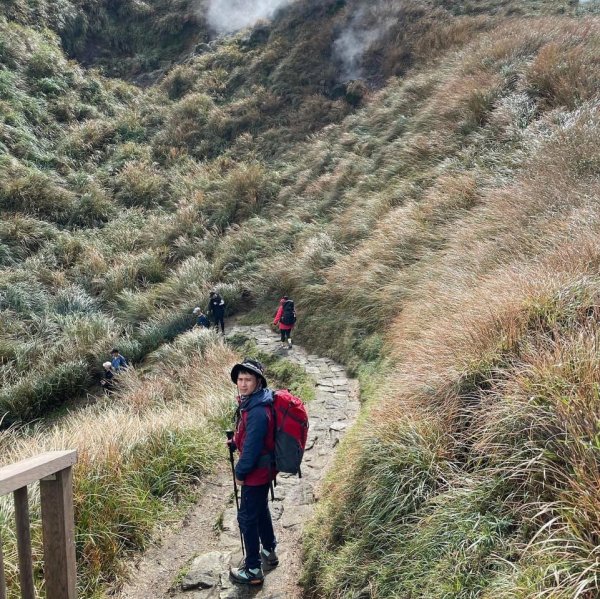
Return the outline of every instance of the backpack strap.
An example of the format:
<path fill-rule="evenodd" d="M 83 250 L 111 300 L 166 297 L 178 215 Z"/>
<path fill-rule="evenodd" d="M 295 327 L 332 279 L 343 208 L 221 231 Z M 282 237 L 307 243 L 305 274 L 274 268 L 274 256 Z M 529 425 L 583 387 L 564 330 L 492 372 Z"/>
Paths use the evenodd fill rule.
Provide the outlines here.
<path fill-rule="evenodd" d="M 273 402 L 270 407 L 273 421 L 273 451 L 271 455 L 270 468 L 270 485 L 271 501 L 274 502 L 275 500 L 274 489 L 277 485 L 277 481 L 276 474 L 274 474 L 275 466 L 275 448 L 276 442 L 277 426 L 276 411 L 274 405 L 275 400 L 277 391 L 273 391 Z"/>

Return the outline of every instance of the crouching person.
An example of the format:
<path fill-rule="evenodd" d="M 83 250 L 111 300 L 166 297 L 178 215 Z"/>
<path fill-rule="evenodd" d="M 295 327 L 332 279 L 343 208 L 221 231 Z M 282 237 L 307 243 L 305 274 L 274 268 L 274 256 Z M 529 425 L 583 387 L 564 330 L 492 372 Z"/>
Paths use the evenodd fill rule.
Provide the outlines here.
<path fill-rule="evenodd" d="M 103 363 L 103 369 L 102 377 L 100 383 L 104 390 L 106 394 L 110 394 L 113 390 L 115 381 L 114 378 L 114 374 L 112 370 L 112 364 L 109 360 Z"/>
<path fill-rule="evenodd" d="M 231 379 L 237 386 L 239 397 L 238 417 L 233 442 L 240 455 L 235 468 L 236 483 L 241 487 L 241 502 L 238 514 L 238 521 L 243 538 L 246 551 L 244 567 L 230 569 L 230 576 L 234 582 L 249 585 L 261 585 L 265 579 L 261 565 L 273 567 L 279 563 L 275 552 L 276 542 L 268 501 L 269 489 L 276 473 L 272 464 L 274 448 L 274 423 L 272 411 L 273 393 L 268 389 L 262 364 L 254 360 L 246 359 L 240 364 L 236 364 L 231 371 Z"/>

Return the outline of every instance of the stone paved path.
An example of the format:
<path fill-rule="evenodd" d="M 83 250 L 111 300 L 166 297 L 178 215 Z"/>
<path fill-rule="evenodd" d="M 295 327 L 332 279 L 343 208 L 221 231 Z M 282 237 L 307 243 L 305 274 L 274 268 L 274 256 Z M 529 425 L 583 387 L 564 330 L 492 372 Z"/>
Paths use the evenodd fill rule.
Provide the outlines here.
<path fill-rule="evenodd" d="M 157 599 L 161 597 L 175 597 L 179 599 L 235 599 L 245 597 L 254 597 L 266 599 L 292 599 L 302 596 L 298 581 L 301 568 L 301 543 L 303 524 L 309 519 L 319 492 L 319 485 L 331 460 L 335 446 L 356 418 L 359 408 L 357 382 L 346 377 L 344 368 L 329 359 L 310 354 L 296 346 L 290 350 L 281 348 L 278 338 L 271 329 L 263 325 L 250 327 L 236 326 L 228 331 L 228 336 L 240 333 L 255 341 L 261 350 L 279 354 L 305 368 L 315 381 L 316 397 L 308 406 L 310 426 L 307 448 L 304 456 L 302 478 L 279 476 L 275 494 L 277 499 L 271 505 L 279 546 L 280 566 L 270 571 L 265 570 L 265 583 L 260 589 L 248 589 L 231 584 L 228 574 L 229 568 L 237 566 L 241 558 L 239 530 L 237 526 L 235 504 L 221 505 L 223 526 L 219 535 L 205 528 L 218 517 L 214 503 L 207 502 L 205 510 L 201 504 L 194 510 L 186 527 L 165 541 L 176 549 L 172 552 L 176 563 L 164 564 L 158 557 L 147 560 L 140 568 L 139 576 L 148 578 L 144 584 L 125 588 L 120 595 L 121 599 Z M 188 573 L 179 581 L 165 581 L 164 577 L 187 566 Z M 221 472 L 212 484 L 223 487 L 230 483 L 231 472 Z M 155 582 L 157 567 L 163 573 Z M 156 548 L 157 556 L 161 556 L 160 548 Z M 153 569 L 153 560 L 160 563 Z M 205 534 L 198 535 L 204 526 Z"/>

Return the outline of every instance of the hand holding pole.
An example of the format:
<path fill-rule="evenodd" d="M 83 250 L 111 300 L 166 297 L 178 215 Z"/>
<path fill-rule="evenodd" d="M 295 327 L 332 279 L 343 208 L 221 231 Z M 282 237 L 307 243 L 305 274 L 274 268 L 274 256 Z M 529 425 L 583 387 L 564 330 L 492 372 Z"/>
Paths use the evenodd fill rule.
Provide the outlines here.
<path fill-rule="evenodd" d="M 234 431 L 232 430 L 225 431 L 227 436 L 229 448 L 230 462 L 232 471 L 234 491 L 237 511 L 239 512 L 240 508 L 238 493 L 238 489 L 236 480 L 234 460 L 234 455 L 233 441 Z M 241 530 L 240 531 L 240 535 L 242 551 L 242 555 L 245 555 L 245 551 L 243 537 Z"/>

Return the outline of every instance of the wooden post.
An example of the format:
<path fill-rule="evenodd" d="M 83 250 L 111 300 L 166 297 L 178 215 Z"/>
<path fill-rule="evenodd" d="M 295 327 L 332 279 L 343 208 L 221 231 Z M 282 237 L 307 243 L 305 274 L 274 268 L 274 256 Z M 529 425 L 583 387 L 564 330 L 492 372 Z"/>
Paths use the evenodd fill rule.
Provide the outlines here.
<path fill-rule="evenodd" d="M 76 599 L 76 556 L 75 552 L 73 496 L 72 491 L 73 483 L 72 468 L 69 467 L 40 481 L 40 487 L 44 554 L 44 573 L 46 585 L 46 599 Z"/>
<path fill-rule="evenodd" d="M 0 599 L 7 599 L 7 593 L 5 577 L 4 566 L 3 552 L 2 543 L 2 538 L 0 534 Z"/>
<path fill-rule="evenodd" d="M 77 461 L 77 454 L 75 450 L 47 452 L 0 468 L 0 497 L 13 492 L 15 505 L 15 514 L 22 599 L 35 599 L 27 486 L 41 479 L 40 487 L 45 564 L 46 594 L 47 599 L 76 599 L 76 579 L 73 500 L 72 495 L 72 467 Z M 0 599 L 6 599 L 6 588 L 3 567 L 2 545 L 0 537 Z"/>
<path fill-rule="evenodd" d="M 35 599 L 35 591 L 33 577 L 33 570 L 29 513 L 27 487 L 22 487 L 14 491 L 15 514 L 20 575 L 22 599 Z"/>

